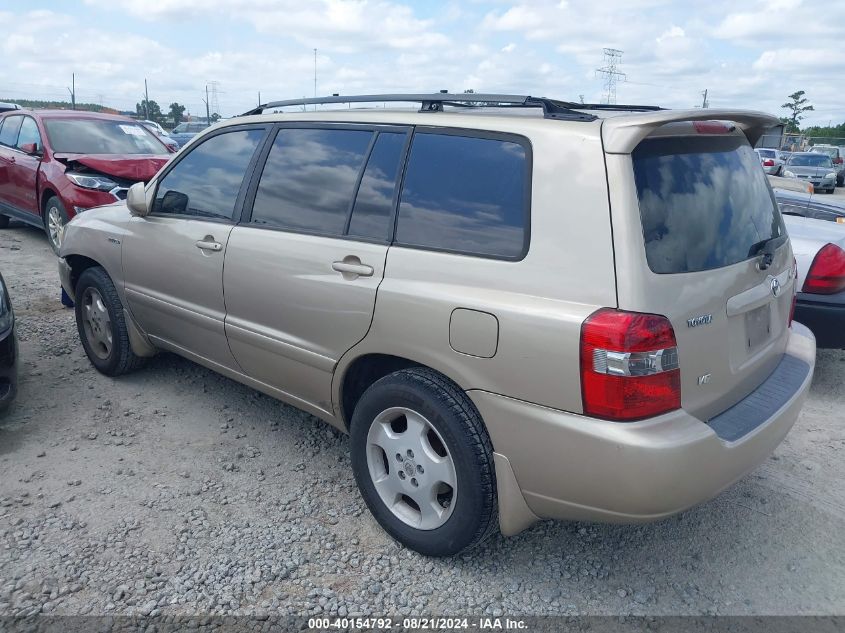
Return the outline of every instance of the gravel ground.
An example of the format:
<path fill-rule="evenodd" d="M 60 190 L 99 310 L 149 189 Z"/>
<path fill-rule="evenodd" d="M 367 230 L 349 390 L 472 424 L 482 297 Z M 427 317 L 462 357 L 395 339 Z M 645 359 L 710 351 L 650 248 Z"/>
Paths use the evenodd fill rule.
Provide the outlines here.
<path fill-rule="evenodd" d="M 544 522 L 512 539 L 493 538 L 480 549 L 452 560 L 430 560 L 398 547 L 372 520 L 356 489 L 351 472 L 347 438 L 312 417 L 173 355 L 162 355 L 136 374 L 113 381 L 93 371 L 78 342 L 73 313 L 61 307 L 55 261 L 41 232 L 16 225 L 0 233 L 0 265 L 16 309 L 21 354 L 19 398 L 0 429 L 0 614 L 218 614 L 222 613 L 450 615 L 619 614 L 845 614 L 845 388 L 845 352 L 820 351 L 812 393 L 794 430 L 769 461 L 718 498 L 672 519 L 641 527 Z"/>

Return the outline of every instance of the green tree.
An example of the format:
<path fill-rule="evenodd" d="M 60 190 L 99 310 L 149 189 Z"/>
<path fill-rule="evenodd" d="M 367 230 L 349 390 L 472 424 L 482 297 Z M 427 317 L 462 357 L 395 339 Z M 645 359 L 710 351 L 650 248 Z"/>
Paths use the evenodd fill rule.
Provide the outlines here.
<path fill-rule="evenodd" d="M 790 115 L 781 119 L 787 126 L 787 132 L 798 132 L 800 121 L 804 118 L 803 113 L 809 111 L 814 111 L 814 106 L 808 103 L 808 99 L 804 97 L 806 91 L 800 90 L 787 97 L 791 100 L 781 106 L 781 107 L 790 111 Z"/>
<path fill-rule="evenodd" d="M 182 122 L 182 118 L 186 108 L 182 105 L 176 102 L 172 102 L 169 107 L 169 113 L 174 125 L 175 126 Z"/>
<path fill-rule="evenodd" d="M 155 100 L 150 100 L 149 102 L 145 99 L 136 104 L 136 111 L 138 116 L 159 123 L 161 123 L 164 119 L 161 109 Z"/>

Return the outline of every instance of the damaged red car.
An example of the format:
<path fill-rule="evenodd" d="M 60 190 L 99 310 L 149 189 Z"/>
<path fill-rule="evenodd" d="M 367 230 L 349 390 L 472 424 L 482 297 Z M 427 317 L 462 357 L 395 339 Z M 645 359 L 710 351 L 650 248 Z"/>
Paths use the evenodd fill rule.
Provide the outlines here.
<path fill-rule="evenodd" d="M 138 181 L 148 182 L 169 159 L 169 150 L 158 138 L 138 122 L 125 117 L 80 111 L 15 111 L 0 114 L 0 228 L 5 228 L 12 218 L 44 229 L 53 250 L 58 253 L 65 224 L 77 214 L 93 207 L 125 199 L 128 188 Z"/>

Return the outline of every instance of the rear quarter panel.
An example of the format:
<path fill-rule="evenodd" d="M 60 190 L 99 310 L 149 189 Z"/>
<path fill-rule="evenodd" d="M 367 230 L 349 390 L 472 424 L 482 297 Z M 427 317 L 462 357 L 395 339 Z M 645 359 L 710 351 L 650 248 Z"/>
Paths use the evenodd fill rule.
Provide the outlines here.
<path fill-rule="evenodd" d="M 479 389 L 577 413 L 582 411 L 579 370 L 580 327 L 584 319 L 599 307 L 617 305 L 611 231 L 603 150 L 594 128 L 556 121 L 530 120 L 507 130 L 497 126 L 498 131 L 519 134 L 529 139 L 533 156 L 529 247 L 522 261 L 506 261 L 394 246 L 388 250 L 384 281 L 379 287 L 372 326 L 367 336 L 341 359 L 334 385 L 336 404 L 339 400 L 340 378 L 353 359 L 368 353 L 392 354 L 436 368 L 464 389 Z M 455 351 L 450 344 L 450 320 L 454 310 L 462 308 L 494 315 L 499 327 L 494 356 L 485 358 Z"/>

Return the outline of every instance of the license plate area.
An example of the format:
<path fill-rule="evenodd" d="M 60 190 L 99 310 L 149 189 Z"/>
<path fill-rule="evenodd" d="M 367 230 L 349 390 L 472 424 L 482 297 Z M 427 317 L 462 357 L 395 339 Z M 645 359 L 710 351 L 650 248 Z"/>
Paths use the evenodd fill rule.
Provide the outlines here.
<path fill-rule="evenodd" d="M 745 314 L 745 325 L 747 349 L 750 351 L 757 349 L 770 338 L 771 332 L 771 311 L 770 304 L 767 304 L 750 311 Z"/>

